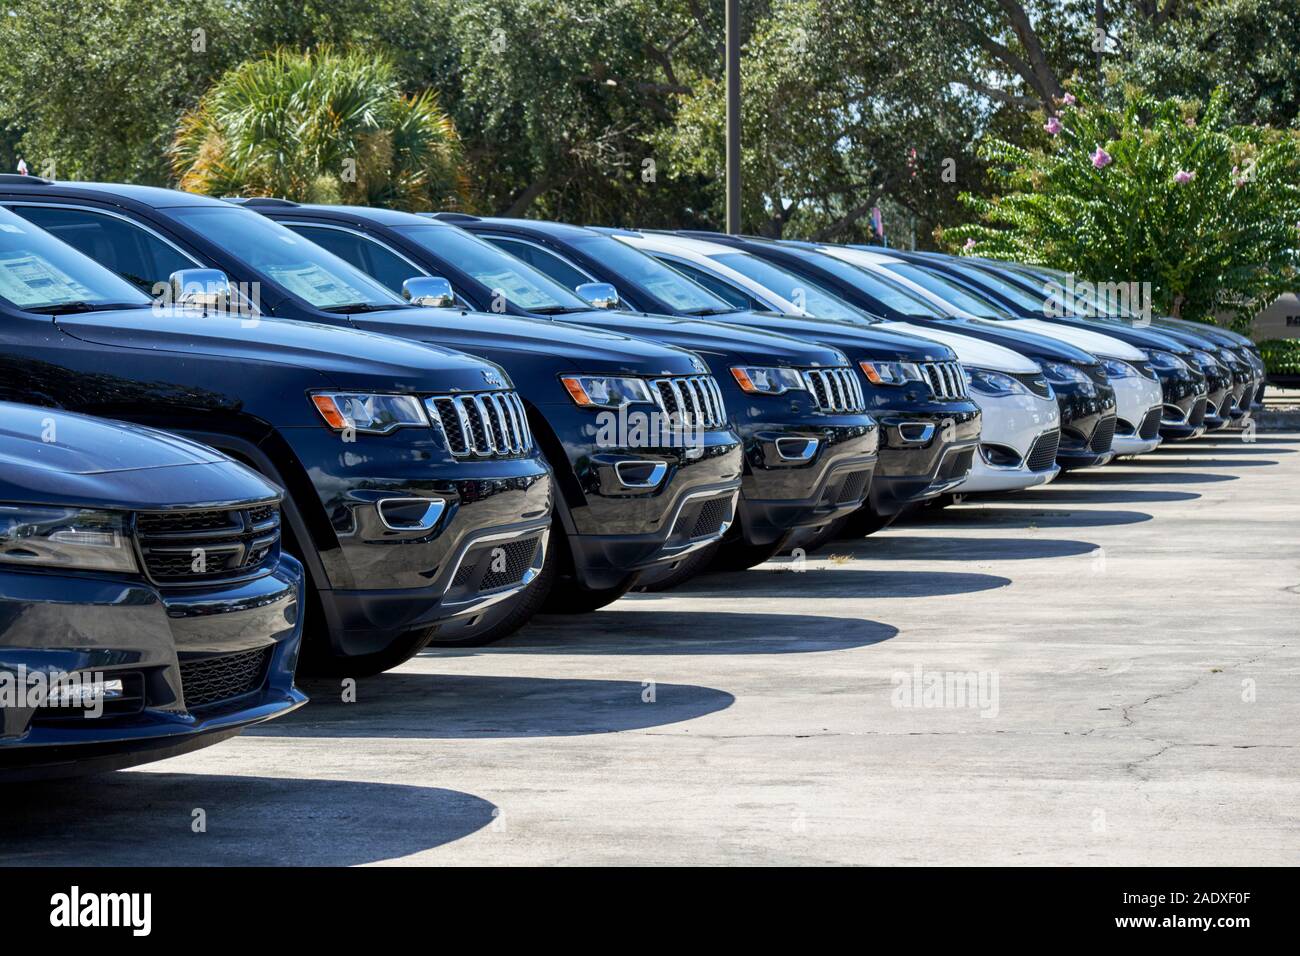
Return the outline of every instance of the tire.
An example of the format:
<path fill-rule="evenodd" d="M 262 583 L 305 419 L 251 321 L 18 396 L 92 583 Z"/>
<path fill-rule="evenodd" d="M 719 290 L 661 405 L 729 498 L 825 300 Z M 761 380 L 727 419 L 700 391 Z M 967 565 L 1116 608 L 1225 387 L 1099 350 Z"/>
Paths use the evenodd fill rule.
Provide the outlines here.
<path fill-rule="evenodd" d="M 714 542 L 704 547 L 700 548 L 685 558 L 671 571 L 644 584 L 638 583 L 634 589 L 641 592 L 660 592 L 670 590 L 702 572 L 711 564 L 721 547 L 721 542 Z"/>
<path fill-rule="evenodd" d="M 764 545 L 749 545 L 738 539 L 724 542 L 714 556 L 704 573 L 720 573 L 744 571 L 763 563 L 785 550 L 788 536 L 783 534 L 777 541 Z"/>
<path fill-rule="evenodd" d="M 863 507 L 844 518 L 840 519 L 837 537 L 841 540 L 853 540 L 868 536 L 881 530 L 893 524 L 901 512 L 888 515 L 882 515 L 867 507 Z"/>
<path fill-rule="evenodd" d="M 562 614 L 567 615 L 588 613 L 609 605 L 628 592 L 636 581 L 636 574 L 631 574 L 620 584 L 610 588 L 594 589 L 585 588 L 572 581 L 555 583 L 541 611 L 546 614 Z"/>

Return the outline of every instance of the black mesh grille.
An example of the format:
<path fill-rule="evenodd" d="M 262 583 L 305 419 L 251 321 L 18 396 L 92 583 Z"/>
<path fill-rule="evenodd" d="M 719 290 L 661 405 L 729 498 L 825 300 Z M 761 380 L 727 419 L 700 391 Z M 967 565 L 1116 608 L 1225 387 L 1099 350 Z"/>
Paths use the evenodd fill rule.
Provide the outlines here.
<path fill-rule="evenodd" d="M 1026 457 L 1027 466 L 1030 471 L 1037 472 L 1050 470 L 1054 465 L 1060 441 L 1060 430 L 1053 430 L 1038 437 Z"/>
<path fill-rule="evenodd" d="M 1139 428 L 1138 433 L 1139 437 L 1145 440 L 1151 440 L 1158 436 L 1163 411 L 1161 407 L 1155 407 L 1148 412 Z"/>
<path fill-rule="evenodd" d="M 730 498 L 717 498 L 706 502 L 702 507 L 695 521 L 690 535 L 692 539 L 709 535 L 715 535 L 721 532 L 723 524 L 729 520 L 732 512 L 732 504 Z"/>
<path fill-rule="evenodd" d="M 1198 399 L 1188 416 L 1187 424 L 1193 427 L 1197 427 L 1203 423 L 1208 405 L 1208 397 Z"/>
<path fill-rule="evenodd" d="M 249 576 L 270 568 L 278 559 L 280 547 L 280 522 L 278 505 L 260 504 L 236 509 L 138 513 L 135 520 L 136 534 L 145 569 L 150 579 L 159 584 L 197 584 Z"/>
<path fill-rule="evenodd" d="M 863 471 L 850 474 L 845 480 L 839 491 L 837 498 L 837 503 L 844 504 L 859 502 L 863 499 L 871 475 L 871 471 Z"/>
<path fill-rule="evenodd" d="M 185 706 L 191 710 L 216 704 L 256 691 L 263 682 L 272 651 L 272 645 L 255 650 L 179 662 Z"/>
<path fill-rule="evenodd" d="M 531 565 L 537 546 L 537 538 L 510 541 L 499 547 L 504 553 L 499 561 L 495 548 L 487 556 L 488 570 L 480 585 L 480 590 L 491 590 L 519 583 Z M 494 571 L 493 566 L 504 569 Z"/>
<path fill-rule="evenodd" d="M 947 456 L 940 465 L 936 478 L 940 481 L 946 481 L 967 475 L 970 471 L 973 464 L 974 448 L 966 448 Z"/>
<path fill-rule="evenodd" d="M 1096 454 L 1103 454 L 1111 449 L 1113 442 L 1117 420 L 1115 416 L 1111 415 L 1101 419 L 1093 433 L 1089 443 L 1090 450 Z"/>

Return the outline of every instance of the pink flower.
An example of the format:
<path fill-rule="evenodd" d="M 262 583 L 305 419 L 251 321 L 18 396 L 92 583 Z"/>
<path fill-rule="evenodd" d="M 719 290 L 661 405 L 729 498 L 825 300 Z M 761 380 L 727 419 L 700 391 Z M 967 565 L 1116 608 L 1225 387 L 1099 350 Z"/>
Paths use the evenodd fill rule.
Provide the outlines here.
<path fill-rule="evenodd" d="M 1092 163 L 1096 169 L 1100 170 L 1112 162 L 1112 158 L 1100 145 L 1091 156 Z"/>
<path fill-rule="evenodd" d="M 972 238 L 968 238 L 965 243 L 963 247 L 963 251 L 968 252 L 974 249 L 976 245 L 976 241 Z"/>
<path fill-rule="evenodd" d="M 1234 166 L 1232 170 L 1233 180 L 1232 180 L 1235 187 L 1239 188 L 1243 186 L 1248 182 L 1247 178 L 1240 175 L 1239 167 Z"/>
<path fill-rule="evenodd" d="M 1046 132 L 1054 136 L 1060 133 L 1063 127 L 1059 119 L 1055 116 L 1051 116 L 1043 127 Z"/>
<path fill-rule="evenodd" d="M 1076 105 L 1077 101 L 1075 96 L 1067 92 L 1062 98 L 1062 103 L 1067 106 L 1071 106 Z"/>
<path fill-rule="evenodd" d="M 1191 181 L 1194 177 L 1195 173 L 1191 171 L 1179 170 L 1173 177 L 1174 181 L 1180 184 L 1185 184 Z"/>

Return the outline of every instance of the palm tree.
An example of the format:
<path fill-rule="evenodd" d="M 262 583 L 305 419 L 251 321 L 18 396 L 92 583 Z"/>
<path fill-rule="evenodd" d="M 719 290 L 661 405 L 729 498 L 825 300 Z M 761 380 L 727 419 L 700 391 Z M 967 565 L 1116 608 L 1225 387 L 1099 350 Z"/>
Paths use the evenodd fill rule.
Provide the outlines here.
<path fill-rule="evenodd" d="M 460 142 L 454 126 L 430 90 L 407 96 L 400 91 L 392 64 L 385 58 L 356 51 L 337 52 L 327 47 L 303 53 L 280 50 L 227 71 L 208 91 L 196 108 L 182 115 L 171 151 L 172 167 L 182 189 L 210 195 L 270 195 L 308 202 L 339 202 L 416 210 L 462 205 L 467 186 Z"/>

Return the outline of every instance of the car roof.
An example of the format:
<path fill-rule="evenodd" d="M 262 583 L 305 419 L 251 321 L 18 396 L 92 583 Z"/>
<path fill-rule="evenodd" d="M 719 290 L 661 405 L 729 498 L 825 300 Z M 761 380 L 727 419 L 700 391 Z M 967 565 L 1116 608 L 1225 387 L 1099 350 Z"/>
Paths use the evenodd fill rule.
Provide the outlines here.
<path fill-rule="evenodd" d="M 215 198 L 166 188 L 126 184 L 70 181 L 50 181 L 37 179 L 30 184 L 31 192 L 47 195 L 63 195 L 73 198 L 124 199 L 147 206 L 159 208 L 193 206 L 222 205 L 222 201 Z M 15 181 L 14 177 L 8 177 L 0 186 L 0 191 L 21 194 L 29 189 L 29 184 Z"/>
<path fill-rule="evenodd" d="M 573 239 L 592 235 L 593 230 L 585 227 L 549 221 L 502 217 L 477 217 L 455 214 L 442 217 L 444 221 L 458 225 L 474 223 L 481 223 L 528 230 L 562 239 Z"/>

